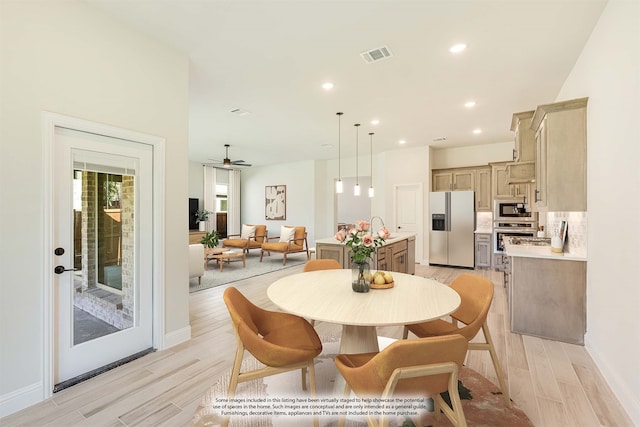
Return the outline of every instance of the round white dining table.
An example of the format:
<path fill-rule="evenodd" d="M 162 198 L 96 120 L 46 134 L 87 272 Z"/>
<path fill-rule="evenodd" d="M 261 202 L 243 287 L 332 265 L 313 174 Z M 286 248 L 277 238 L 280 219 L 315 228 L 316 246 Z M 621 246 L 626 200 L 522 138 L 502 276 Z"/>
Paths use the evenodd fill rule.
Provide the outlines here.
<path fill-rule="evenodd" d="M 351 269 L 337 269 L 298 273 L 279 279 L 269 286 L 267 293 L 270 300 L 282 310 L 309 319 L 343 325 L 340 346 L 340 353 L 362 353 L 379 351 L 376 327 L 381 326 L 414 324 L 439 318 L 455 311 L 460 304 L 460 295 L 448 286 L 433 279 L 393 272 L 394 286 L 388 289 L 372 289 L 366 293 L 356 293 L 351 288 Z"/>

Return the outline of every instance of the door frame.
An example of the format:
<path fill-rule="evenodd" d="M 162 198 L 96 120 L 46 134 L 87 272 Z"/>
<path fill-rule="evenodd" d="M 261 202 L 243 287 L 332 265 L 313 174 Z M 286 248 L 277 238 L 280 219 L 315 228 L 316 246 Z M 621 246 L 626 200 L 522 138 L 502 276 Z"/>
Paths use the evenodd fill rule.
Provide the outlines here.
<path fill-rule="evenodd" d="M 416 260 L 421 264 L 423 263 L 424 255 L 424 246 L 425 242 L 424 235 L 424 222 L 425 224 L 424 212 L 425 208 L 424 203 L 424 187 L 422 182 L 409 182 L 411 183 L 395 184 L 393 186 L 393 213 L 394 227 L 398 225 L 397 211 L 398 207 L 398 189 L 401 187 L 417 187 L 417 192 L 419 199 L 416 207 L 417 211 L 416 214 L 420 221 L 418 221 L 418 229 L 415 234 L 416 239 L 415 240 Z"/>
<path fill-rule="evenodd" d="M 44 111 L 42 115 L 43 143 L 43 212 L 43 246 L 45 253 L 42 285 L 43 329 L 43 350 L 42 355 L 43 377 L 42 391 L 43 399 L 51 397 L 53 393 L 55 365 L 55 302 L 53 288 L 54 283 L 53 260 L 53 243 L 54 211 L 53 202 L 54 186 L 53 177 L 54 163 L 53 148 L 55 140 L 55 128 L 60 127 L 151 145 L 153 149 L 153 252 L 152 256 L 153 282 L 152 289 L 153 297 L 153 345 L 157 349 L 164 348 L 165 327 L 164 294 L 164 267 L 165 263 L 164 248 L 165 232 L 164 198 L 165 188 L 165 138 L 155 136 L 50 112 Z"/>

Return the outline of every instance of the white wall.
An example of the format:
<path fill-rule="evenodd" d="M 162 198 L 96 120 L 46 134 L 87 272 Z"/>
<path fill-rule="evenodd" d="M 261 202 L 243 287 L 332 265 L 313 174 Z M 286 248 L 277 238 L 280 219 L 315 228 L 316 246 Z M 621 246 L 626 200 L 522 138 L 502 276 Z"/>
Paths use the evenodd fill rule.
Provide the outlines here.
<path fill-rule="evenodd" d="M 269 237 L 280 236 L 280 227 L 284 225 L 303 226 L 307 227 L 309 247 L 313 247 L 316 238 L 314 226 L 315 222 L 314 198 L 315 188 L 315 162 L 311 161 L 285 163 L 272 166 L 253 167 L 242 169 L 241 180 L 241 223 L 266 224 Z M 265 220 L 265 186 L 286 185 L 286 220 L 282 221 L 270 220 Z"/>
<path fill-rule="evenodd" d="M 432 169 L 441 169 L 472 166 L 485 165 L 491 162 L 510 161 L 513 159 L 514 141 L 500 143 L 488 144 L 464 147 L 438 148 L 432 148 Z"/>
<path fill-rule="evenodd" d="M 361 192 L 360 196 L 355 196 L 353 191 L 356 181 L 356 177 L 341 177 L 344 184 L 344 190 L 342 194 L 336 194 L 337 223 L 355 224 L 358 220 L 368 220 L 372 217 L 371 212 L 372 199 L 368 197 L 368 190 L 372 180 L 368 177 L 358 177 L 358 182 L 361 188 Z"/>
<path fill-rule="evenodd" d="M 428 239 L 429 233 L 428 222 L 430 182 L 430 151 L 429 146 L 424 147 L 406 148 L 382 153 L 379 161 L 380 167 L 374 171 L 374 183 L 377 191 L 381 190 L 379 196 L 375 198 L 373 211 L 375 215 L 380 215 L 385 221 L 386 226 L 392 233 L 397 231 L 394 221 L 394 186 L 400 184 L 422 184 L 423 192 L 423 234 L 416 241 L 416 262 L 427 262 L 429 243 Z"/>
<path fill-rule="evenodd" d="M 640 425 L 640 325 L 637 318 L 640 299 L 640 132 L 640 3 L 635 1 L 610 0 L 591 36 L 557 97 L 558 101 L 588 96 L 587 146 L 588 206 L 588 230 L 587 323 L 586 347 L 636 425 Z"/>
<path fill-rule="evenodd" d="M 176 337 L 189 330 L 188 306 L 187 219 L 184 212 L 187 198 L 188 80 L 188 61 L 186 57 L 126 28 L 81 1 L 35 1 L 31 2 L 3 0 L 0 4 L 0 115 L 2 122 L 0 129 L 0 281 L 0 417 L 43 399 L 43 278 L 47 273 L 42 268 L 44 257 L 51 257 L 53 248 L 40 247 L 44 227 L 42 114 L 45 110 L 166 138 L 166 170 L 165 247 L 185 249 L 165 251 L 165 332 Z"/>
<path fill-rule="evenodd" d="M 202 163 L 198 162 L 194 162 L 190 161 L 188 169 L 189 177 L 188 179 L 189 187 L 188 193 L 190 198 L 198 198 L 200 202 L 200 208 L 204 207 L 203 206 L 203 189 L 204 169 Z"/>

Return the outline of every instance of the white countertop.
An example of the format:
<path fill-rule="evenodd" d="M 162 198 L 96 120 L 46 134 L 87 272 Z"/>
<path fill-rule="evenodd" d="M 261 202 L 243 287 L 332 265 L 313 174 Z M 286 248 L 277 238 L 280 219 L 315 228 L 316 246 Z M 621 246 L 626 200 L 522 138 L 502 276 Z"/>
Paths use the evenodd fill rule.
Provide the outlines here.
<path fill-rule="evenodd" d="M 584 256 L 567 253 L 556 253 L 551 251 L 551 246 L 514 245 L 509 243 L 508 240 L 504 240 L 506 256 L 539 258 L 570 261 L 581 261 L 586 262 L 587 258 Z"/>
<path fill-rule="evenodd" d="M 386 239 L 383 245 L 393 244 L 393 243 L 410 238 L 416 235 L 412 233 L 392 233 L 390 238 Z M 318 243 L 322 244 L 326 244 L 343 245 L 343 243 L 331 237 L 328 238 L 318 239 L 315 241 L 317 246 Z"/>
<path fill-rule="evenodd" d="M 484 229 L 482 228 L 478 228 L 473 232 L 476 234 L 491 234 L 493 233 L 493 229 L 491 228 Z"/>

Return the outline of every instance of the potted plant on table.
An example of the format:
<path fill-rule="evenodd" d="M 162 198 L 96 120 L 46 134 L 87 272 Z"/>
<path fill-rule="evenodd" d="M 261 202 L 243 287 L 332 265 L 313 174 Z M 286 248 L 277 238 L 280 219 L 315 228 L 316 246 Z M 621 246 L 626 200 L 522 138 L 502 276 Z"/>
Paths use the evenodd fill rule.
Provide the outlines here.
<path fill-rule="evenodd" d="M 355 228 L 350 229 L 348 232 L 344 229 L 341 230 L 333 237 L 351 248 L 352 254 L 351 258 L 352 264 L 352 289 L 356 292 L 369 292 L 369 260 L 376 248 L 383 245 L 386 238 L 389 238 L 390 234 L 386 228 L 382 227 L 375 236 L 370 230 L 370 223 L 366 221 L 360 220 L 355 223 Z"/>
<path fill-rule="evenodd" d="M 212 248 L 216 247 L 219 243 L 219 235 L 216 230 L 212 230 L 212 231 L 208 233 L 201 239 L 201 243 L 206 247 L 208 248 Z"/>
<path fill-rule="evenodd" d="M 196 221 L 199 225 L 199 231 L 205 231 L 206 222 L 208 219 L 208 217 L 211 212 L 210 212 L 206 210 L 199 210 L 195 212 Z"/>

